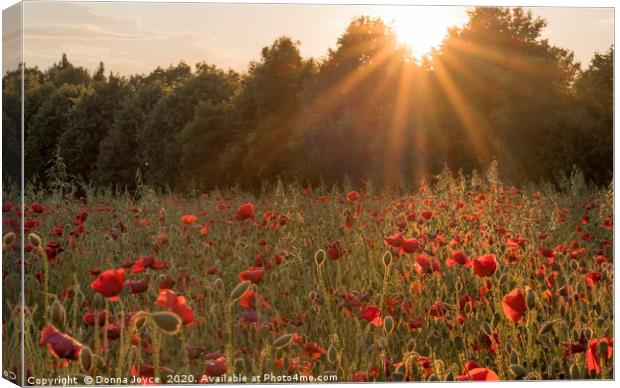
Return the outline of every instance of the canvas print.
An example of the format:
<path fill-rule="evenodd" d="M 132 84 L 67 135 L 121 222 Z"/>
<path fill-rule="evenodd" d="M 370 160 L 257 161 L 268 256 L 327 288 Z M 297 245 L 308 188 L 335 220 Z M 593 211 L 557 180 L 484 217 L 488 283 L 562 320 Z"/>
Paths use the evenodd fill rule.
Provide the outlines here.
<path fill-rule="evenodd" d="M 3 10 L 2 153 L 2 377 L 18 385 L 267 384 L 541 380 L 614 380 L 613 118 L 614 9 L 610 7 L 502 7 L 469 5 L 299 4 L 25 1 Z"/>

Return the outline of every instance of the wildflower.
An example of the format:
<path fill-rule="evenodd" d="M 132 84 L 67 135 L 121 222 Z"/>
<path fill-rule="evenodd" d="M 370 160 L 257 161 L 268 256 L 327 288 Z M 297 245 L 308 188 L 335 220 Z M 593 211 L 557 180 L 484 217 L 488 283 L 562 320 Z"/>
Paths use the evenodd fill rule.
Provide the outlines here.
<path fill-rule="evenodd" d="M 235 215 L 236 220 L 241 221 L 251 218 L 254 218 L 255 206 L 254 204 L 250 203 L 246 203 L 239 206 L 236 212 L 236 217 Z"/>
<path fill-rule="evenodd" d="M 479 257 L 473 260 L 473 271 L 477 276 L 481 277 L 485 277 L 492 276 L 495 272 L 497 267 L 497 263 L 495 254 L 488 254 Z"/>
<path fill-rule="evenodd" d="M 125 271 L 122 267 L 118 269 L 112 269 L 105 271 L 99 275 L 97 279 L 91 283 L 91 288 L 102 295 L 112 301 L 119 300 L 118 295 L 121 291 L 125 280 Z"/>
<path fill-rule="evenodd" d="M 259 268 L 251 267 L 247 269 L 246 270 L 239 273 L 238 278 L 242 281 L 246 281 L 246 280 L 256 284 L 259 284 L 262 280 L 264 276 L 264 270 Z"/>
<path fill-rule="evenodd" d="M 84 346 L 78 341 L 66 334 L 59 332 L 56 327 L 52 325 L 47 325 L 41 332 L 39 345 L 43 347 L 47 345 L 50 351 L 55 357 L 70 360 L 77 360 L 80 352 Z"/>
<path fill-rule="evenodd" d="M 168 289 L 161 289 L 157 299 L 155 303 L 159 306 L 168 308 L 171 311 L 177 314 L 182 319 L 184 324 L 188 326 L 194 324 L 194 314 L 192 308 L 187 305 L 184 297 L 176 294 L 176 293 Z"/>
<path fill-rule="evenodd" d="M 510 320 L 514 322 L 518 322 L 522 318 L 525 313 L 526 309 L 526 303 L 524 293 L 520 289 L 516 288 L 510 292 L 503 297 L 502 301 L 502 305 L 503 311 L 506 317 Z"/>

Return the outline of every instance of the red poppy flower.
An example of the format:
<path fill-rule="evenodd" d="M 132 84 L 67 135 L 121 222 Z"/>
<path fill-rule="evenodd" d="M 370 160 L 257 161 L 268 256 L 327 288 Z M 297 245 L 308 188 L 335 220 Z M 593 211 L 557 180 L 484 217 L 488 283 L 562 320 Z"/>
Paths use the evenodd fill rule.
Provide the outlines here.
<path fill-rule="evenodd" d="M 246 281 L 246 280 L 256 284 L 259 284 L 262 280 L 264 276 L 264 270 L 259 268 L 251 267 L 244 271 L 240 272 L 238 276 L 241 281 Z"/>
<path fill-rule="evenodd" d="M 57 236 L 61 236 L 64 230 L 64 225 L 55 225 L 57 226 L 53 226 L 51 230 L 51 234 Z"/>
<path fill-rule="evenodd" d="M 97 279 L 91 283 L 91 288 L 105 297 L 112 301 L 119 300 L 118 295 L 122 290 L 125 278 L 125 271 L 123 267 L 118 269 L 112 269 L 105 271 L 99 275 Z"/>
<path fill-rule="evenodd" d="M 357 371 L 359 372 L 354 372 L 352 375 L 351 382 L 368 382 L 369 378 L 368 373 Z"/>
<path fill-rule="evenodd" d="M 121 326 L 117 324 L 113 323 L 111 323 L 107 326 L 106 330 L 106 334 L 108 339 L 112 340 L 116 340 L 120 338 L 121 332 Z"/>
<path fill-rule="evenodd" d="M 142 257 L 137 259 L 131 270 L 131 273 L 138 273 L 143 272 L 148 268 L 153 268 L 153 267 L 156 262 L 156 257 L 153 255 L 147 255 L 149 256 Z"/>
<path fill-rule="evenodd" d="M 196 215 L 191 214 L 187 214 L 182 216 L 181 220 L 184 225 L 188 225 L 192 224 L 196 222 L 198 218 Z"/>
<path fill-rule="evenodd" d="M 61 245 L 59 241 L 48 241 L 46 244 L 45 250 L 48 262 L 54 262 L 59 254 L 63 252 L 64 250 Z"/>
<path fill-rule="evenodd" d="M 175 281 L 171 276 L 166 274 L 162 274 L 161 276 L 160 274 L 160 281 L 158 287 L 160 290 L 163 289 L 169 289 L 173 287 L 175 283 Z"/>
<path fill-rule="evenodd" d="M 415 268 L 419 275 L 430 274 L 436 272 L 440 270 L 440 263 L 438 259 L 434 258 L 429 258 L 421 255 L 416 258 Z"/>
<path fill-rule="evenodd" d="M 358 200 L 360 196 L 360 194 L 356 191 L 351 191 L 346 194 L 346 197 L 349 202 L 354 202 Z"/>
<path fill-rule="evenodd" d="M 477 276 L 481 277 L 485 277 L 492 276 L 495 272 L 497 267 L 497 263 L 495 254 L 488 254 L 479 257 L 473 260 L 473 271 Z"/>
<path fill-rule="evenodd" d="M 574 343 L 567 341 L 562 341 L 561 343 L 565 348 L 564 352 L 564 356 L 569 356 L 567 355 L 584 352 L 587 350 L 586 346 L 580 342 L 576 342 Z"/>
<path fill-rule="evenodd" d="M 387 245 L 397 248 L 398 248 L 402 245 L 403 241 L 403 237 L 404 233 L 403 232 L 399 232 L 385 238 L 384 241 Z"/>
<path fill-rule="evenodd" d="M 590 340 L 586 352 L 585 357 L 587 368 L 590 373 L 600 373 L 601 369 L 599 363 L 599 359 L 604 357 L 607 361 L 611 359 L 613 354 L 613 348 L 614 338 L 603 337 L 605 338 L 593 339 Z M 607 343 L 607 355 L 598 355 L 598 349 L 599 343 Z"/>
<path fill-rule="evenodd" d="M 420 213 L 422 217 L 426 220 L 428 220 L 433 217 L 433 213 L 434 212 L 426 210 L 428 211 L 423 211 Z"/>
<path fill-rule="evenodd" d="M 510 292 L 503 297 L 502 301 L 502 305 L 503 311 L 506 317 L 510 320 L 514 322 L 518 322 L 522 318 L 526 310 L 526 306 L 525 295 L 520 289 L 516 288 Z"/>
<path fill-rule="evenodd" d="M 303 347 L 301 353 L 302 357 L 312 360 L 316 360 L 320 358 L 323 353 L 324 355 L 325 351 L 325 350 L 315 342 L 307 342 Z"/>
<path fill-rule="evenodd" d="M 401 252 L 408 253 L 413 253 L 417 251 L 419 247 L 419 243 L 417 239 L 413 238 L 409 238 L 411 239 L 403 239 L 402 243 L 400 247 Z"/>
<path fill-rule="evenodd" d="M 340 242 L 341 241 L 338 241 L 334 242 L 328 242 L 326 252 L 331 260 L 337 260 L 348 253 L 346 249 L 344 248 Z"/>
<path fill-rule="evenodd" d="M 255 209 L 255 205 L 251 203 L 246 203 L 239 206 L 236 212 L 236 217 L 235 215 L 236 220 L 241 221 L 251 218 L 254 218 Z"/>
<path fill-rule="evenodd" d="M 466 375 L 468 371 L 472 370 L 476 368 L 481 368 L 481 367 L 476 361 L 472 360 L 469 360 L 465 362 L 465 363 L 463 371 L 461 373 L 462 375 Z"/>
<path fill-rule="evenodd" d="M 184 297 L 176 294 L 176 293 L 168 289 L 161 289 L 159 295 L 155 302 L 158 306 L 165 307 L 180 316 L 184 324 L 188 326 L 194 324 L 194 314 L 192 308 L 187 305 Z"/>
<path fill-rule="evenodd" d="M 454 251 L 450 257 L 446 260 L 446 264 L 448 267 L 452 267 L 456 265 L 468 265 L 469 263 L 469 259 L 467 255 L 462 251 L 458 250 L 460 251 Z"/>
<path fill-rule="evenodd" d="M 220 376 L 226 373 L 227 369 L 226 360 L 222 357 L 216 359 L 210 359 L 205 362 L 205 369 L 203 373 L 203 378 L 204 376 L 215 377 Z"/>
<path fill-rule="evenodd" d="M 485 368 L 475 368 L 470 370 L 466 373 L 457 377 L 457 381 L 469 381 L 467 380 L 476 381 L 499 381 L 500 379 L 498 375 L 493 371 L 489 369 Z"/>
<path fill-rule="evenodd" d="M 131 280 L 126 282 L 126 287 L 129 288 L 132 294 L 137 294 L 146 292 L 148 290 L 150 282 L 150 277 L 147 275 L 138 280 Z"/>
<path fill-rule="evenodd" d="M 270 306 L 269 305 L 263 296 L 259 293 L 252 290 L 248 290 L 240 297 L 239 302 L 240 307 L 246 309 L 255 309 L 259 301 L 262 308 L 266 308 Z"/>
<path fill-rule="evenodd" d="M 96 322 L 99 327 L 105 326 L 106 318 L 107 316 L 108 323 L 112 321 L 112 317 L 107 310 L 101 310 L 98 314 L 92 313 L 86 313 L 82 316 L 82 320 L 86 325 L 94 327 Z"/>
<path fill-rule="evenodd" d="M 428 312 L 431 317 L 438 319 L 442 319 L 445 315 L 447 313 L 447 309 L 446 308 L 441 300 L 436 300 L 431 307 L 430 307 Z"/>
<path fill-rule="evenodd" d="M 84 346 L 73 338 L 66 334 L 60 332 L 52 325 L 47 325 L 41 332 L 39 345 L 44 346 L 48 345 L 49 350 L 55 357 L 62 358 L 69 360 L 77 360 L 80 352 Z"/>
<path fill-rule="evenodd" d="M 601 273 L 599 272 L 592 272 L 585 275 L 582 275 L 582 278 L 586 280 L 587 284 L 591 287 L 593 287 L 600 281 Z"/>
<path fill-rule="evenodd" d="M 40 213 L 44 213 L 45 209 L 43 205 L 37 202 L 35 202 L 31 204 L 30 208 L 32 212 L 42 214 Z"/>
<path fill-rule="evenodd" d="M 366 307 L 362 307 L 359 314 L 359 318 L 363 320 L 367 321 L 376 326 L 381 326 L 383 322 L 381 315 L 381 311 L 375 306 L 370 306 Z"/>

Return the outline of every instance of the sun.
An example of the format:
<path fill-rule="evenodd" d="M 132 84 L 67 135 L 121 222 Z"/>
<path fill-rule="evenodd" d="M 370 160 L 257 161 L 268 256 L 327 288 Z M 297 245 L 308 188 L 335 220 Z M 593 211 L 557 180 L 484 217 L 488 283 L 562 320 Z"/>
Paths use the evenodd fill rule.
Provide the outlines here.
<path fill-rule="evenodd" d="M 379 15 L 385 22 L 393 27 L 397 35 L 400 42 L 409 46 L 414 56 L 419 58 L 428 53 L 434 48 L 439 46 L 447 33 L 448 28 L 461 25 L 467 21 L 466 7 L 417 6 L 387 6 L 380 7 Z"/>

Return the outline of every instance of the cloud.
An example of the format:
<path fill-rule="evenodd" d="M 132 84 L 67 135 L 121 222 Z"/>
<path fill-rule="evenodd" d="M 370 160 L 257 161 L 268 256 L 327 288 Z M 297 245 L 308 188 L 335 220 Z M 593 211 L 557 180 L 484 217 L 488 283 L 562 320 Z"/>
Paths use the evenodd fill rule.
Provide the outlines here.
<path fill-rule="evenodd" d="M 216 47 L 224 44 L 212 36 L 182 32 L 167 33 L 144 28 L 139 18 L 118 17 L 99 14 L 91 7 L 84 5 L 61 3 L 27 3 L 24 31 L 26 63 L 46 68 L 59 60 L 62 53 L 66 53 L 74 64 L 93 69 L 102 61 L 107 69 L 124 74 L 147 73 L 151 71 L 158 65 L 177 64 L 181 59 L 191 64 L 203 61 L 223 67 L 244 68 L 248 61 L 236 49 L 227 47 Z"/>

